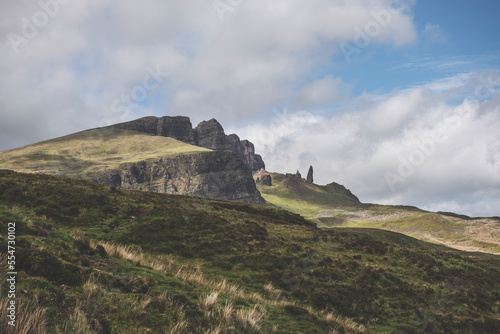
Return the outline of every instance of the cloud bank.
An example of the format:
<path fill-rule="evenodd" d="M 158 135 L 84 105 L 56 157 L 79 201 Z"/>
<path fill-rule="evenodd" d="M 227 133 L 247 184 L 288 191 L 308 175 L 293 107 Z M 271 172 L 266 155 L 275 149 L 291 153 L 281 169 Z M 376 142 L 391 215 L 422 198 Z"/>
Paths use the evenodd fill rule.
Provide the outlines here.
<path fill-rule="evenodd" d="M 0 127 L 2 149 L 85 128 L 152 114 L 179 114 L 191 116 L 195 122 L 211 117 L 232 122 L 254 121 L 279 104 L 295 99 L 296 104 L 306 107 L 311 104 L 329 102 L 326 89 L 342 85 L 340 79 L 332 78 L 330 82 L 323 82 L 324 91 L 317 96 L 308 96 L 310 75 L 329 66 L 330 57 L 339 54 L 341 43 L 352 42 L 358 27 L 365 29 L 367 23 L 376 21 L 374 15 L 390 13 L 390 24 L 370 39 L 372 43 L 400 45 L 413 42 L 415 31 L 406 3 L 381 0 L 370 1 L 312 0 L 305 3 L 299 0 L 251 1 L 223 1 L 225 10 L 217 9 L 217 1 L 195 0 L 187 2 L 180 0 L 165 1 L 155 0 L 140 2 L 129 0 L 118 1 L 102 0 L 75 1 L 67 0 L 42 0 L 38 2 L 22 0 L 14 2 L 3 2 L 0 6 L 0 36 L 5 36 L 5 43 L 0 46 L 0 109 L 2 116 Z M 149 68 L 158 68 L 169 75 L 154 89 L 144 91 L 140 88 Z"/>
<path fill-rule="evenodd" d="M 305 172 L 312 163 L 315 171 L 315 181 L 325 184 L 333 181 L 346 185 L 364 202 L 414 205 L 434 211 L 453 211 L 478 216 L 500 215 L 500 136 L 497 131 L 500 126 L 500 75 L 497 71 L 465 76 L 459 76 L 396 92 L 388 96 L 362 96 L 348 109 L 339 108 L 326 115 L 320 115 L 305 111 L 276 111 L 275 116 L 269 124 L 248 126 L 237 130 L 242 136 L 250 138 L 262 154 L 269 170 L 284 171 L 300 170 Z M 457 103 L 453 97 L 462 95 L 470 96 Z"/>

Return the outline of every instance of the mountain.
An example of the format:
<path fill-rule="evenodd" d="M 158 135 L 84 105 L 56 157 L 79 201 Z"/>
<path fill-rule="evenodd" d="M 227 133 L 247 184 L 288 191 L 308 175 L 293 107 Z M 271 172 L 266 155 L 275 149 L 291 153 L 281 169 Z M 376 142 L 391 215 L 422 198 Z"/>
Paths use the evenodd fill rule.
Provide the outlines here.
<path fill-rule="evenodd" d="M 352 193 L 343 186 L 333 183 L 326 186 L 322 186 L 309 182 L 295 174 L 288 174 L 268 173 L 263 171 L 254 175 L 259 191 L 267 202 L 280 208 L 299 214 L 316 223 L 319 227 L 336 229 L 355 228 L 380 229 L 402 233 L 423 240 L 448 246 L 467 251 L 481 251 L 500 255 L 500 218 L 496 217 L 486 218 L 471 218 L 466 216 L 449 213 L 435 213 L 408 206 L 399 206 L 381 205 L 361 203 Z M 261 180 L 264 175 L 269 175 L 265 185 Z"/>
<path fill-rule="evenodd" d="M 245 140 L 241 141 L 236 135 L 225 135 L 221 125 L 215 120 L 200 123 L 194 130 L 188 117 L 148 117 L 133 121 L 81 132 L 11 150 L 0 152 L 0 168 L 31 173 L 40 173 L 70 177 L 95 182 L 114 187 L 232 200 L 250 203 L 263 204 L 264 202 L 254 183 L 251 169 L 265 166 L 260 156 L 255 154 L 253 144 Z"/>
<path fill-rule="evenodd" d="M 260 155 L 255 154 L 254 145 L 247 140 L 241 141 L 237 134 L 226 135 L 222 126 L 217 120 L 213 119 L 201 122 L 194 130 L 188 117 L 178 116 L 175 117 L 165 116 L 160 118 L 154 117 L 147 117 L 132 121 L 113 125 L 109 128 L 115 128 L 135 131 L 160 136 L 173 138 L 191 145 L 195 145 L 218 151 L 226 150 L 231 151 L 239 155 L 248 166 L 252 173 L 266 167 Z"/>
<path fill-rule="evenodd" d="M 15 224 L 16 290 L 18 313 L 17 332 L 34 333 L 389 333 L 497 333 L 500 326 L 500 264 L 498 256 L 460 251 L 420 241 L 394 232 L 365 229 L 322 230 L 301 216 L 277 208 L 227 201 L 112 188 L 85 181 L 53 176 L 0 171 L 0 227 Z M 0 272 L 0 332 L 8 334 L 6 270 Z M 0 249 L 7 249 L 8 235 L 2 230 Z M 6 268 L 7 254 L 1 252 L 0 261 Z"/>

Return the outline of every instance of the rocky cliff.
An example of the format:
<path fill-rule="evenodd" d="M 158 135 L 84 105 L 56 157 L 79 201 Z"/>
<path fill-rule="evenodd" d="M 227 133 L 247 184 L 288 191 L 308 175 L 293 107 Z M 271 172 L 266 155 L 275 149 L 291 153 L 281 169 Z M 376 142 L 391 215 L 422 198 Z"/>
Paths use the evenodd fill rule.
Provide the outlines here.
<path fill-rule="evenodd" d="M 146 118 L 136 121 L 109 127 L 89 130 L 7 151 L 0 152 L 0 168 L 10 169 L 27 173 L 41 173 L 81 179 L 119 188 L 143 190 L 165 193 L 179 194 L 239 201 L 250 203 L 260 204 L 264 202 L 254 183 L 251 170 L 241 156 L 230 150 L 215 151 L 187 143 L 195 141 L 195 134 L 188 117 L 163 118 Z"/>
<path fill-rule="evenodd" d="M 171 137 L 189 144 L 195 145 L 219 151 L 226 150 L 231 151 L 240 156 L 253 173 L 266 167 L 260 155 L 255 154 L 254 145 L 247 140 L 241 140 L 236 134 L 226 135 L 222 126 L 217 120 L 213 119 L 201 122 L 194 130 L 189 117 L 177 116 L 175 117 L 165 116 L 160 118 L 154 117 L 148 117 L 128 122 L 112 125 L 111 127 L 128 130 L 137 131 L 159 136 Z"/>
<path fill-rule="evenodd" d="M 90 181 L 104 185 L 126 189 L 144 190 L 165 193 L 230 200 L 258 204 L 264 204 L 264 200 L 257 189 L 248 166 L 232 152 L 224 151 L 214 151 L 202 153 L 175 155 L 157 159 L 150 159 L 143 161 L 121 165 L 118 169 L 112 169 L 89 175 Z"/>

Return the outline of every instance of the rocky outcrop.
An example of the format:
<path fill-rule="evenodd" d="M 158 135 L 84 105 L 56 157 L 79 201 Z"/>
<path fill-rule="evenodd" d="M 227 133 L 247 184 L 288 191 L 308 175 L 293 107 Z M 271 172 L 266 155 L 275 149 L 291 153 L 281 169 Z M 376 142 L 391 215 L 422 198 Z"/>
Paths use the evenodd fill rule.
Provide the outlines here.
<path fill-rule="evenodd" d="M 161 118 L 153 117 L 148 117 L 124 123 L 117 124 L 110 126 L 116 128 L 142 132 L 154 135 L 169 137 L 191 144 L 219 151 L 224 150 L 232 151 L 242 158 L 252 172 L 254 172 L 266 167 L 260 155 L 255 154 L 255 149 L 253 144 L 247 140 L 241 140 L 236 134 L 226 135 L 222 126 L 217 120 L 213 119 L 201 122 L 194 130 L 188 117 L 178 116 L 174 117 L 166 116 Z"/>
<path fill-rule="evenodd" d="M 150 191 L 164 193 L 194 196 L 237 201 L 258 204 L 265 204 L 264 200 L 257 189 L 251 173 L 245 163 L 232 152 L 222 151 L 214 151 L 194 154 L 169 156 L 159 159 L 152 159 L 123 165 L 116 169 L 112 169 L 93 175 L 88 175 L 91 181 L 113 187 Z"/>
<path fill-rule="evenodd" d="M 355 200 L 355 201 L 360 202 L 358 198 L 348 189 L 344 187 L 344 186 L 334 182 L 330 183 L 325 186 L 327 190 L 328 190 L 336 192 L 341 193 Z"/>
<path fill-rule="evenodd" d="M 249 167 L 252 172 L 256 172 L 263 168 L 265 169 L 265 165 L 260 155 L 256 155 L 254 145 L 247 140 L 242 140 L 235 134 L 225 135 L 223 128 L 217 120 L 211 119 L 211 120 L 202 122 L 194 129 L 195 135 L 196 145 L 215 150 L 229 150 L 239 155 Z"/>
<path fill-rule="evenodd" d="M 253 177 L 257 185 L 258 184 L 259 184 L 267 186 L 272 186 L 272 178 L 269 172 L 265 171 L 266 170 L 262 168 L 257 172 L 253 174 Z"/>
<path fill-rule="evenodd" d="M 306 179 L 307 182 L 312 183 L 313 183 L 313 168 L 314 167 L 310 166 Z"/>
<path fill-rule="evenodd" d="M 136 131 L 159 136 L 170 137 L 194 145 L 196 145 L 194 133 L 189 117 L 179 116 L 174 117 L 164 117 L 160 118 L 154 117 L 147 117 L 128 122 L 116 124 L 109 127 L 127 130 Z"/>

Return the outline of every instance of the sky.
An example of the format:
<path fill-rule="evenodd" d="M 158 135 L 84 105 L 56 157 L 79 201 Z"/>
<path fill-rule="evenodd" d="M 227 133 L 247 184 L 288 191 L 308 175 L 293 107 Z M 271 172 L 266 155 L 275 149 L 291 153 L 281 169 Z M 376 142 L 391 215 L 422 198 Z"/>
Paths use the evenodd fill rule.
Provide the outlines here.
<path fill-rule="evenodd" d="M 315 183 L 324 184 L 335 182 L 345 185 L 365 203 L 414 205 L 431 211 L 448 211 L 475 216 L 500 216 L 500 19 L 500 2 L 496 0 L 212 0 L 119 0 L 21 0 L 0 2 L 0 34 L 4 41 L 0 46 L 0 151 L 83 130 L 147 116 L 190 116 L 193 125 L 215 117 L 226 129 L 252 141 L 263 158 L 269 171 L 306 173 L 310 164 L 314 167 Z"/>

